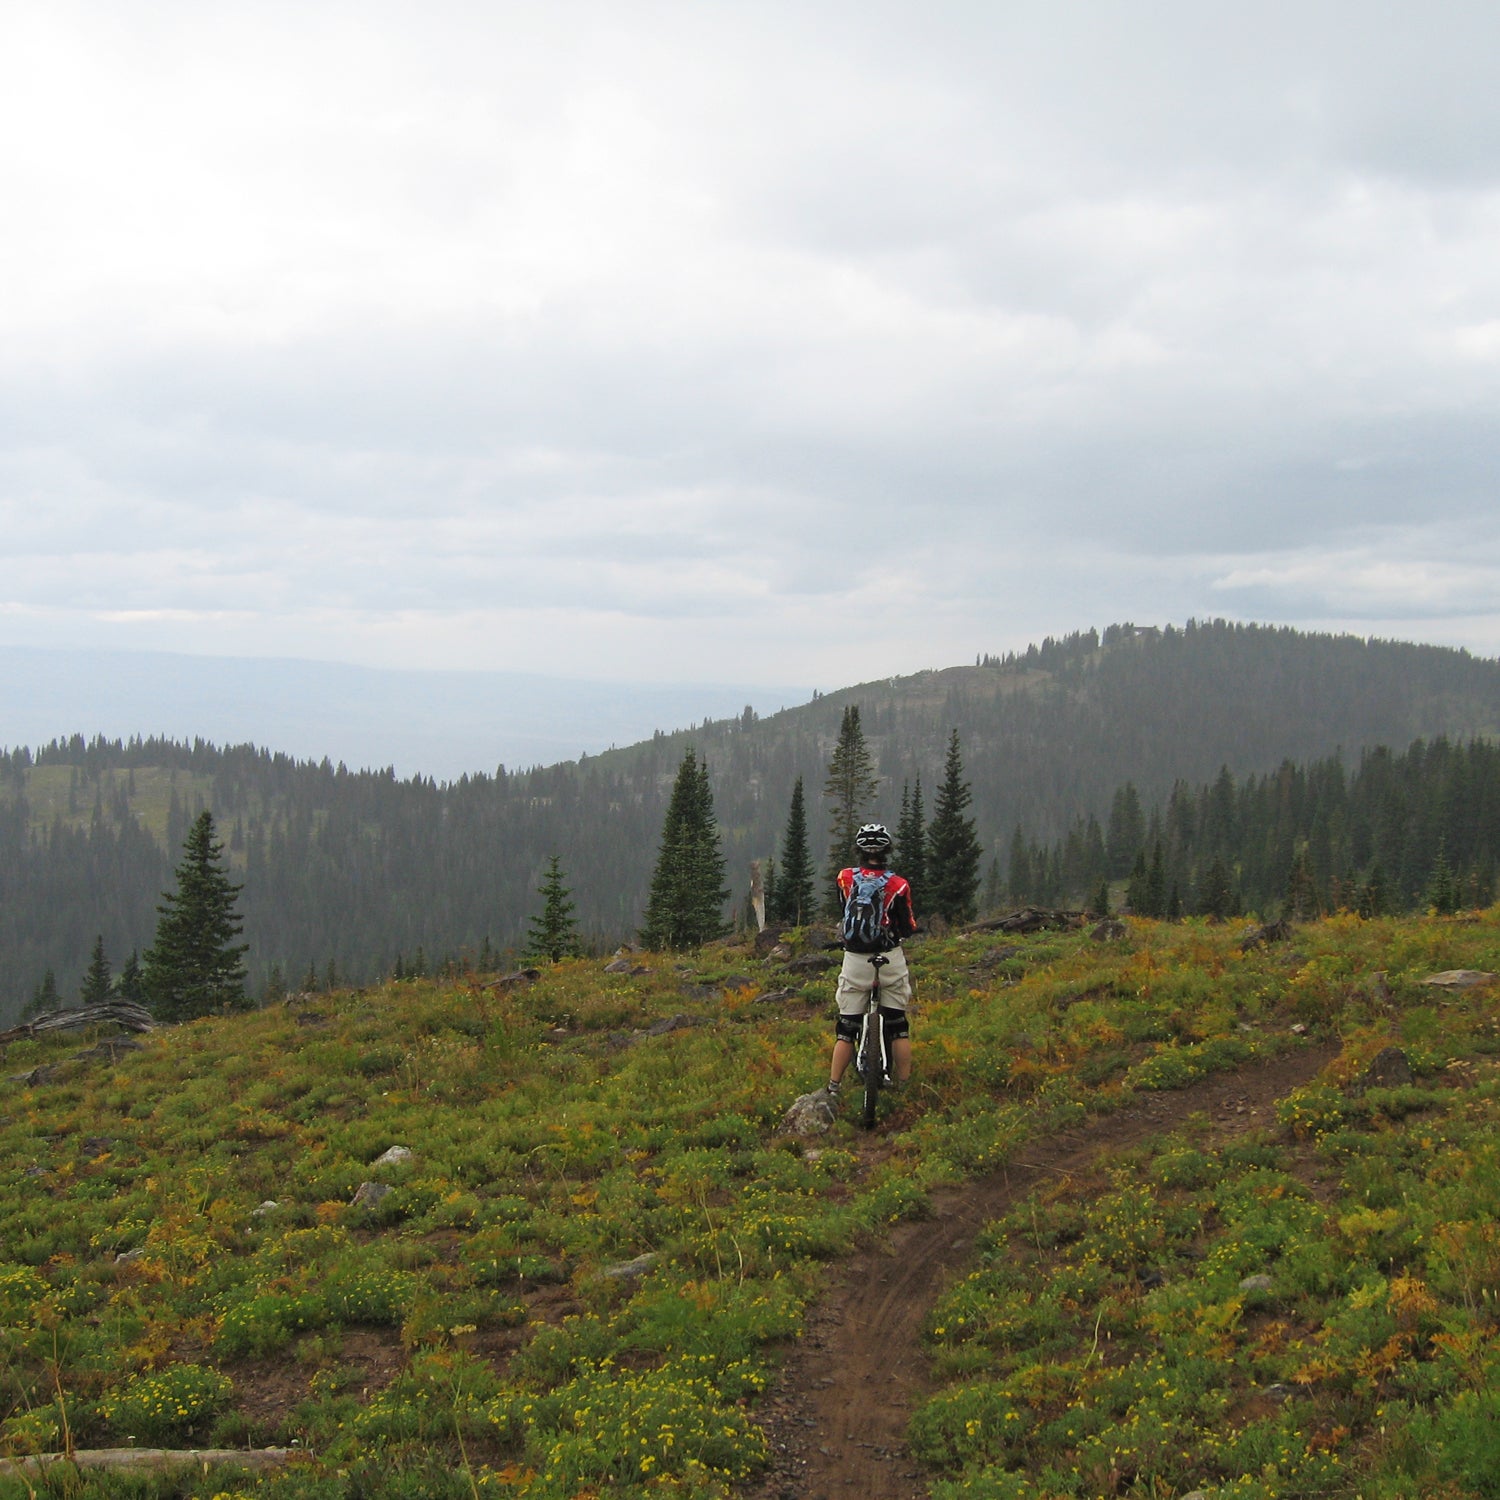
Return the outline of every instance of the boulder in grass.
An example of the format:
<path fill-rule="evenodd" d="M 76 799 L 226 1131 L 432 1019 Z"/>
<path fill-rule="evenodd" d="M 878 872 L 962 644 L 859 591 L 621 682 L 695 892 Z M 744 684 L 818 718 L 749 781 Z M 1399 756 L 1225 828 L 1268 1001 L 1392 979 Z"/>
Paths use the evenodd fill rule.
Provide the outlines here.
<path fill-rule="evenodd" d="M 800 997 L 800 990 L 793 988 L 781 988 L 755 996 L 752 1003 L 759 1004 L 780 1004 Z"/>
<path fill-rule="evenodd" d="M 642 1276 L 659 1262 L 660 1254 L 653 1252 L 648 1252 L 629 1261 L 618 1263 L 605 1267 L 601 1273 L 606 1278 L 620 1280 L 633 1280 Z"/>
<path fill-rule="evenodd" d="M 836 1098 L 824 1087 L 800 1096 L 792 1104 L 783 1118 L 781 1129 L 787 1133 L 802 1137 L 816 1136 L 826 1133 L 836 1118 L 837 1110 Z"/>
<path fill-rule="evenodd" d="M 414 1154 L 409 1148 L 399 1145 L 394 1145 L 387 1150 L 370 1165 L 374 1167 L 394 1166 L 409 1162 L 414 1159 Z"/>
<path fill-rule="evenodd" d="M 378 1206 L 393 1190 L 389 1185 L 371 1182 L 365 1182 L 360 1185 L 353 1196 L 351 1206 L 369 1210 Z"/>
<path fill-rule="evenodd" d="M 542 971 L 538 968 L 528 966 L 498 977 L 484 985 L 484 989 L 500 991 L 529 986 L 540 979 Z"/>
<path fill-rule="evenodd" d="M 1437 973 L 1421 981 L 1423 985 L 1458 991 L 1474 988 L 1493 982 L 1496 978 L 1495 973 L 1466 969 L 1459 969 Z"/>

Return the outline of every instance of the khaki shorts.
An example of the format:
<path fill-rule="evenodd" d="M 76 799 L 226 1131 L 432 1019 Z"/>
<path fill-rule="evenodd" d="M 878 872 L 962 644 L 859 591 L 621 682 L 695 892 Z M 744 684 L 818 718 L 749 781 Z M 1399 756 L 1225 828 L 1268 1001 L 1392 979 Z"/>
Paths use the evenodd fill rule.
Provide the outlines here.
<path fill-rule="evenodd" d="M 836 998 L 840 1012 L 844 1014 L 858 1014 L 866 1008 L 873 982 L 874 968 L 869 961 L 870 955 L 845 952 L 837 985 Z M 883 1007 L 905 1010 L 912 1000 L 911 982 L 905 954 L 899 945 L 884 956 L 890 961 L 880 969 L 880 1002 Z"/>

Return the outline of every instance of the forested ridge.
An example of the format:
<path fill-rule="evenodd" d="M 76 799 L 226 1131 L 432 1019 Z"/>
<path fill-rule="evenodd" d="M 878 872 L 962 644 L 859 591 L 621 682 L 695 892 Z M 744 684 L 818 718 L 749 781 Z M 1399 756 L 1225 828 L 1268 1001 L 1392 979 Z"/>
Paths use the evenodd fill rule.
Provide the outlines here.
<path fill-rule="evenodd" d="M 861 684 L 761 719 L 750 711 L 558 766 L 477 773 L 450 783 L 308 762 L 254 747 L 69 738 L 0 755 L 0 1016 L 15 1014 L 50 969 L 64 998 L 75 993 L 97 933 L 115 966 L 150 943 L 158 905 L 188 825 L 204 807 L 212 811 L 239 881 L 252 989 L 274 972 L 294 986 L 311 970 L 361 982 L 403 966 L 508 949 L 523 940 L 549 856 L 559 856 L 587 935 L 612 943 L 638 930 L 671 783 L 690 744 L 708 767 L 734 901 L 744 899 L 750 860 L 775 854 L 797 776 L 804 777 L 815 858 L 822 859 L 827 812 L 819 797 L 845 706 L 857 703 L 882 786 L 872 814 L 895 824 L 904 786 L 936 786 L 952 732 L 958 731 L 984 857 L 1005 872 L 1018 844 L 1038 855 L 1094 821 L 1102 829 L 1125 782 L 1148 810 L 1227 771 L 1236 784 L 1331 758 L 1443 738 L 1452 749 L 1500 732 L 1500 664 L 1448 649 L 1244 625 L 1190 622 L 1185 628 L 1091 630 L 968 666 Z"/>
<path fill-rule="evenodd" d="M 1272 773 L 1237 780 L 1227 768 L 1195 788 L 1179 780 L 1166 800 L 1146 811 L 1129 782 L 1116 791 L 1107 821 L 1080 817 L 1065 837 L 1045 847 L 1016 829 L 1006 865 L 1005 892 L 1011 899 L 1048 905 L 1088 903 L 1101 883 L 1126 880 L 1130 909 L 1144 915 L 1213 914 L 1279 908 L 1303 917 L 1346 908 L 1375 916 L 1433 904 L 1443 911 L 1492 903 L 1500 854 L 1500 745 L 1484 739 L 1458 743 L 1439 737 L 1395 753 L 1383 746 L 1362 753 L 1352 769 L 1338 755 L 1303 766 L 1286 761 Z"/>

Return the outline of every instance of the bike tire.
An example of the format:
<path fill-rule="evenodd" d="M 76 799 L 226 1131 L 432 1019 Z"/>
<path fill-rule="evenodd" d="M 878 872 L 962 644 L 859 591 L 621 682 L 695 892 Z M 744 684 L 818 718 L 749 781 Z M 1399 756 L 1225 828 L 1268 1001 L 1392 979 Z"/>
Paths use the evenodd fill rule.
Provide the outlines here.
<path fill-rule="evenodd" d="M 883 1083 L 882 1054 L 881 1040 L 878 1035 L 873 1038 L 867 1050 L 862 1078 L 863 1084 L 863 1098 L 862 1121 L 866 1129 L 874 1128 L 880 1091 Z M 875 1026 L 881 1024 L 877 1015 Z"/>

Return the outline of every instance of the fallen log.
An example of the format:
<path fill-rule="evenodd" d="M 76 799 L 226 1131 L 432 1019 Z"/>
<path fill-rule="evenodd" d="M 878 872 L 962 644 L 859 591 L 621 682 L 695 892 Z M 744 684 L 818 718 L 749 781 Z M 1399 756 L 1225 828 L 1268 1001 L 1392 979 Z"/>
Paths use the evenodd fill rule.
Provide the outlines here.
<path fill-rule="evenodd" d="M 71 1031 L 112 1023 L 134 1032 L 148 1032 L 156 1028 L 156 1021 L 145 1008 L 132 1002 L 119 1001 L 79 1008 L 70 1008 L 48 1013 L 0 1033 L 0 1044 L 33 1037 L 54 1031 Z"/>
<path fill-rule="evenodd" d="M 304 1455 L 300 1449 L 219 1449 L 197 1450 L 121 1449 L 75 1450 L 71 1455 L 59 1453 L 0 1460 L 0 1477 L 40 1475 L 57 1466 L 70 1464 L 79 1469 L 160 1472 L 176 1468 L 228 1466 L 259 1472 L 279 1467 Z"/>
<path fill-rule="evenodd" d="M 1049 929 L 1073 929 L 1081 926 L 1087 915 L 1081 911 L 1043 909 L 1029 906 L 1015 912 L 967 926 L 964 931 L 970 933 L 986 932 L 1027 933 Z"/>

